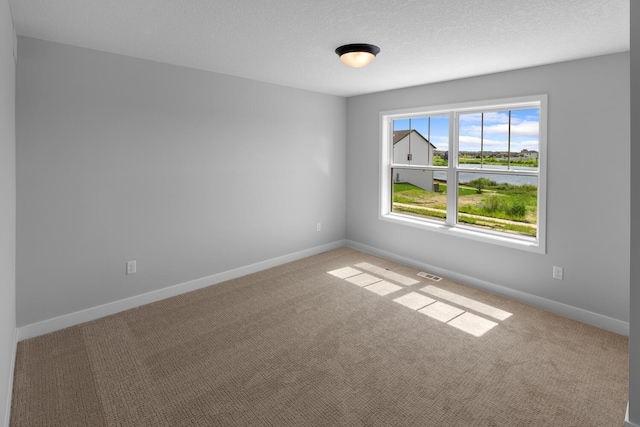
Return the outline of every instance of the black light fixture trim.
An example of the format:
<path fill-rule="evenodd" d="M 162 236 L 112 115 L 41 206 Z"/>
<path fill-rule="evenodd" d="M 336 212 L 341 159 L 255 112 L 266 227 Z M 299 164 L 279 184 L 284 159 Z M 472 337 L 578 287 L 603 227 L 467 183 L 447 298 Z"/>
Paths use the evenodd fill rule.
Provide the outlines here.
<path fill-rule="evenodd" d="M 347 44 L 349 45 L 344 45 L 337 48 L 335 52 L 339 57 L 347 53 L 354 52 L 364 52 L 372 54 L 375 56 L 380 52 L 380 48 L 377 46 L 369 44 Z"/>

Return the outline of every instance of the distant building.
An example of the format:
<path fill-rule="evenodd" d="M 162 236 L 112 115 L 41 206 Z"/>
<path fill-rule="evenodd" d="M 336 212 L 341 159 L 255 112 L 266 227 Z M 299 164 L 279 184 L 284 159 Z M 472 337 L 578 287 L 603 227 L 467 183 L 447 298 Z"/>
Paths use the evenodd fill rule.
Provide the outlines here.
<path fill-rule="evenodd" d="M 402 130 L 398 131 L 394 131 L 393 140 L 393 163 L 417 166 L 424 165 L 433 165 L 433 158 L 436 147 L 428 141 L 425 137 L 415 130 Z M 393 180 L 398 183 L 403 182 L 409 183 L 428 191 L 434 191 L 433 176 L 433 171 L 394 169 L 394 175 Z"/>

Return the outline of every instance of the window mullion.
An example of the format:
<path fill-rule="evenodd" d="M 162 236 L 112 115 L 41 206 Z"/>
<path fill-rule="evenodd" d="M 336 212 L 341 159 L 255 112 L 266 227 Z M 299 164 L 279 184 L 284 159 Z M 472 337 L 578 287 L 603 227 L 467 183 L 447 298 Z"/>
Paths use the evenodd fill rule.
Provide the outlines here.
<path fill-rule="evenodd" d="M 382 170 L 382 179 L 380 195 L 381 199 L 382 214 L 385 215 L 392 212 L 392 194 L 393 184 L 392 180 L 393 156 L 393 119 L 388 117 L 386 123 L 383 123 L 382 133 L 387 136 L 385 138 L 388 144 L 382 144 L 381 158 L 382 158 L 385 166 Z M 389 191 L 382 191 L 383 188 L 387 188 L 388 185 Z"/>
<path fill-rule="evenodd" d="M 508 115 L 508 150 L 507 159 L 508 169 L 511 169 L 511 110 L 509 110 Z"/>
<path fill-rule="evenodd" d="M 458 112 L 451 112 L 449 115 L 449 161 L 447 175 L 447 208 L 446 223 L 450 226 L 455 226 L 457 221 L 457 209 L 458 177 L 456 171 L 458 159 Z"/>

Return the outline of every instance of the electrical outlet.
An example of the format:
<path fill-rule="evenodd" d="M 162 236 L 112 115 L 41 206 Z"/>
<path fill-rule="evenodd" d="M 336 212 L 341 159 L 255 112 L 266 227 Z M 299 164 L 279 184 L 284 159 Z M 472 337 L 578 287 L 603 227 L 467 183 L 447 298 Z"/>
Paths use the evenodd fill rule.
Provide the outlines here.
<path fill-rule="evenodd" d="M 319 232 L 321 231 L 321 223 L 317 223 L 317 228 L 316 226 L 317 232 Z"/>
<path fill-rule="evenodd" d="M 559 280 L 563 280 L 563 267 L 553 266 L 553 278 Z"/>
<path fill-rule="evenodd" d="M 126 264 L 126 275 L 135 274 L 137 269 L 136 263 L 135 259 L 134 261 L 128 261 Z"/>

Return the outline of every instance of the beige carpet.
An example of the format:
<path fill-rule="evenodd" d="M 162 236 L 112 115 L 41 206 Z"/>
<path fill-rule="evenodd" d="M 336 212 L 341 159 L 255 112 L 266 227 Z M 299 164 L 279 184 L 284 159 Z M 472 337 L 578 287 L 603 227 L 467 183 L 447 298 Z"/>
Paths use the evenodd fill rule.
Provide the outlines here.
<path fill-rule="evenodd" d="M 622 426 L 627 402 L 628 361 L 627 338 L 443 279 L 438 282 L 417 276 L 416 270 L 349 249 L 343 248 L 19 343 L 14 384 L 11 426 L 511 426 Z"/>

